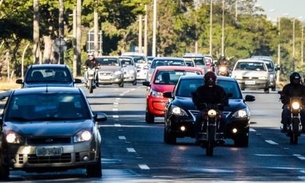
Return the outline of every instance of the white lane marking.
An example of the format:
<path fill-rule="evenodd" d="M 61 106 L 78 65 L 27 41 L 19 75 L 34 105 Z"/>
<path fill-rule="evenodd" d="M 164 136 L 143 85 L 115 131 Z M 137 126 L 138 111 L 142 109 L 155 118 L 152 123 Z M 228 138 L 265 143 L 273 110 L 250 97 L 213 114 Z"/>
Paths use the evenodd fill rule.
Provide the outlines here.
<path fill-rule="evenodd" d="M 113 105 L 118 105 L 119 103 L 118 102 L 114 102 Z"/>
<path fill-rule="evenodd" d="M 126 148 L 128 152 L 136 152 L 134 148 Z"/>
<path fill-rule="evenodd" d="M 273 145 L 277 145 L 279 144 L 271 140 L 265 140 L 265 142 L 266 142 Z"/>
<path fill-rule="evenodd" d="M 301 160 L 305 160 L 305 157 L 299 154 L 293 154 L 293 156 L 294 156 Z"/>
<path fill-rule="evenodd" d="M 119 118 L 119 116 L 117 115 L 113 115 L 113 118 Z"/>
<path fill-rule="evenodd" d="M 142 169 L 147 170 L 151 169 L 145 164 L 138 164 L 138 166 Z"/>
<path fill-rule="evenodd" d="M 121 124 L 114 124 L 115 127 L 121 127 Z"/>
<path fill-rule="evenodd" d="M 256 132 L 256 130 L 252 128 L 250 128 L 249 131 Z"/>
<path fill-rule="evenodd" d="M 117 98 L 114 100 L 120 100 L 122 98 Z"/>
<path fill-rule="evenodd" d="M 124 136 L 119 136 L 118 138 L 121 140 L 126 140 L 126 137 Z"/>
<path fill-rule="evenodd" d="M 255 154 L 256 156 L 267 157 L 279 157 L 288 156 L 292 156 L 290 155 L 285 155 L 281 154 L 283 155 L 279 154 Z"/>
<path fill-rule="evenodd" d="M 114 108 L 111 110 L 115 111 L 118 111 L 118 108 Z"/>

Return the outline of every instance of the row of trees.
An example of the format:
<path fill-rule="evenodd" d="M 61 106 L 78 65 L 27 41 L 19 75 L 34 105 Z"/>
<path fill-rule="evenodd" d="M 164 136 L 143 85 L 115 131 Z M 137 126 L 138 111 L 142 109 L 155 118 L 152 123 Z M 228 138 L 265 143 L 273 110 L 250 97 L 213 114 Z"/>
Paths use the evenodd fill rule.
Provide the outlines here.
<path fill-rule="evenodd" d="M 256 0 L 225 0 L 224 8 L 221 0 L 213 0 L 212 17 L 211 16 L 210 0 L 199 1 L 187 0 L 178 0 L 166 1 L 158 0 L 157 11 L 157 54 L 163 56 L 181 56 L 186 52 L 210 53 L 210 45 L 212 57 L 217 58 L 221 55 L 224 47 L 224 54 L 231 59 L 232 65 L 237 59 L 250 57 L 252 55 L 270 55 L 277 63 L 279 47 L 280 51 L 281 77 L 283 81 L 293 69 L 303 73 L 303 24 L 297 19 L 281 17 L 280 22 L 280 28 L 278 25 L 279 21 L 273 22 L 267 19 L 262 8 L 256 6 Z M 153 29 L 153 0 L 131 0 L 127 1 L 119 0 L 82 0 L 82 39 L 82 54 L 82 63 L 86 58 L 86 35 L 94 25 L 94 12 L 99 13 L 98 24 L 103 33 L 103 55 L 116 55 L 129 50 L 132 45 L 137 46 L 139 34 L 138 15 L 147 15 L 148 21 L 147 39 L 148 43 L 147 53 L 151 56 Z M 34 63 L 33 54 L 33 19 L 34 15 L 33 0 L 0 0 L 0 62 L 2 66 L 2 72 L 10 71 L 14 75 L 21 76 L 21 62 L 25 62 L 25 66 Z M 60 36 L 60 31 L 63 30 L 63 35 L 66 41 L 67 49 L 65 53 L 65 63 L 71 66 L 73 62 L 74 47 L 73 30 L 73 12 L 76 7 L 76 2 L 72 0 L 39 0 L 39 29 L 40 35 L 39 39 L 41 51 L 40 57 L 43 63 L 58 62 L 58 56 L 54 50 L 54 40 Z M 212 18 L 212 37 L 210 43 L 210 18 Z M 61 2 L 64 3 L 64 12 L 59 7 Z M 144 6 L 148 7 L 146 12 Z M 10 67 L 6 66 L 7 62 Z"/>

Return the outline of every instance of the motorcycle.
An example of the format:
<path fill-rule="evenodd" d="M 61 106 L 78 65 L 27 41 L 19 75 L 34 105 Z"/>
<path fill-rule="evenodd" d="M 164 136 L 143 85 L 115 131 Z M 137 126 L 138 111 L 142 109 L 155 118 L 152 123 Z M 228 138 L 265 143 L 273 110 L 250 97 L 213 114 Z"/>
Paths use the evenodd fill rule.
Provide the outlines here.
<path fill-rule="evenodd" d="M 89 89 L 89 93 L 93 93 L 93 89 L 97 88 L 96 82 L 99 82 L 97 81 L 96 80 L 97 69 L 99 68 L 89 68 L 89 66 L 86 70 L 86 83 L 85 83 L 87 88 Z"/>
<path fill-rule="evenodd" d="M 293 144 L 298 144 L 298 137 L 301 135 L 302 131 L 302 126 L 300 118 L 300 113 L 303 108 L 302 102 L 303 98 L 301 97 L 293 97 L 289 99 L 288 109 L 290 110 L 291 114 L 290 121 L 288 125 L 286 135 L 290 137 L 290 143 Z M 281 94 L 281 90 L 277 93 Z"/>
<path fill-rule="evenodd" d="M 204 105 L 203 103 L 204 109 L 201 113 L 200 129 L 197 133 L 197 139 L 196 137 L 197 145 L 198 143 L 201 147 L 206 149 L 206 155 L 208 156 L 212 156 L 214 151 L 215 146 L 224 144 L 224 136 L 223 132 L 219 132 L 220 126 L 220 121 L 222 117 L 220 112 L 219 110 L 223 109 L 223 105 L 221 104 L 209 104 L 205 103 Z"/>

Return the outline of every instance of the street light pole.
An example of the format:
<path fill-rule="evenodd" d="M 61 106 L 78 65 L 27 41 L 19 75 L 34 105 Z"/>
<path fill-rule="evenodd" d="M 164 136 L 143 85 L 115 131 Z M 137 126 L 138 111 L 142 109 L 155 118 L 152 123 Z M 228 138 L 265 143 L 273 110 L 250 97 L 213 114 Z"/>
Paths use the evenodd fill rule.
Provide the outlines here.
<path fill-rule="evenodd" d="M 292 57 L 293 61 L 293 71 L 295 71 L 295 18 L 293 18 L 293 59 Z"/>
<path fill-rule="evenodd" d="M 223 0 L 222 1 L 222 55 L 224 55 L 224 10 L 225 6 L 223 5 L 225 5 L 225 1 Z"/>
<path fill-rule="evenodd" d="M 154 0 L 153 15 L 153 39 L 152 43 L 153 41 L 152 46 L 152 56 L 155 57 L 156 55 L 156 33 L 157 29 L 156 31 L 157 27 L 156 25 L 157 23 L 157 0 Z"/>
<path fill-rule="evenodd" d="M 281 45 L 280 43 L 281 39 L 279 39 L 278 48 L 278 57 L 277 62 L 278 66 L 280 66 L 281 52 Z M 278 35 L 280 38 L 281 26 L 281 17 L 279 17 L 278 20 Z M 278 70 L 277 73 L 277 82 L 281 81 L 280 80 L 280 70 Z"/>
<path fill-rule="evenodd" d="M 213 16 L 212 18 L 213 14 L 213 0 L 211 0 L 210 3 L 210 25 L 209 40 L 209 54 L 212 55 L 212 24 Z"/>

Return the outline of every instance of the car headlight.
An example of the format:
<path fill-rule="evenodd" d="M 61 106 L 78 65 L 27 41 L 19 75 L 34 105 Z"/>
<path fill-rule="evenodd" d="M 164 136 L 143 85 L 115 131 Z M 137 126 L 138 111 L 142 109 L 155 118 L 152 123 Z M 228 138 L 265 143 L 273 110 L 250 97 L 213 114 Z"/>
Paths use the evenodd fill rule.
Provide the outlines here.
<path fill-rule="evenodd" d="M 115 70 L 114 75 L 121 75 L 121 71 L 116 71 Z"/>
<path fill-rule="evenodd" d="M 259 76 L 258 79 L 265 80 L 267 79 L 267 76 Z"/>
<path fill-rule="evenodd" d="M 163 99 L 163 94 L 164 93 L 160 92 L 154 90 L 151 90 L 151 96 L 158 97 L 162 97 Z"/>
<path fill-rule="evenodd" d="M 78 132 L 74 137 L 74 142 L 77 142 L 90 141 L 92 137 L 92 133 L 91 132 L 87 130 L 85 130 Z"/>
<path fill-rule="evenodd" d="M 234 118 L 248 118 L 250 115 L 250 111 L 247 109 L 241 109 L 237 111 L 231 116 Z"/>
<path fill-rule="evenodd" d="M 179 107 L 173 105 L 172 107 L 171 105 L 171 109 L 170 112 L 172 115 L 183 116 L 188 116 L 185 110 Z"/>
<path fill-rule="evenodd" d="M 6 137 L 5 138 L 7 143 L 14 144 L 20 144 L 24 143 L 24 138 L 20 135 L 17 133 L 13 131 L 10 131 L 6 133 Z"/>

